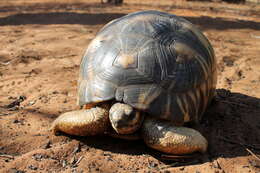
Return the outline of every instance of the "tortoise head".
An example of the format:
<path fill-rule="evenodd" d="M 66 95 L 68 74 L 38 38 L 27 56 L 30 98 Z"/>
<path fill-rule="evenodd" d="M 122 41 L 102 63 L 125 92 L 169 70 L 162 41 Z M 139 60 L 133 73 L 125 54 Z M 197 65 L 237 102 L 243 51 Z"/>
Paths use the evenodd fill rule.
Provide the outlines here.
<path fill-rule="evenodd" d="M 142 113 L 136 110 L 132 107 L 126 104 L 119 103 L 115 103 L 111 108 L 109 112 L 109 118 L 112 126 L 115 131 L 119 134 L 129 134 L 133 133 L 139 129 L 142 123 L 143 119 L 143 117 Z"/>

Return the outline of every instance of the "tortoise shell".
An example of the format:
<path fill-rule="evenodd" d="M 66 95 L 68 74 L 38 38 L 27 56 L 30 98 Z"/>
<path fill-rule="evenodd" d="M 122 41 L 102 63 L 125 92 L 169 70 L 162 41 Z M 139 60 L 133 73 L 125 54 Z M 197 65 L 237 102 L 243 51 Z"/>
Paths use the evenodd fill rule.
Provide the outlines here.
<path fill-rule="evenodd" d="M 156 11 L 144 11 L 129 14 L 113 21 L 104 26 L 92 41 L 86 51 L 81 61 L 78 91 L 78 105 L 114 100 L 128 104 L 139 110 L 146 112 L 150 115 L 162 119 L 170 120 L 177 125 L 181 125 L 186 122 L 199 120 L 213 96 L 216 85 L 216 67 L 214 51 L 211 45 L 205 36 L 192 24 L 183 18 L 162 12 Z"/>

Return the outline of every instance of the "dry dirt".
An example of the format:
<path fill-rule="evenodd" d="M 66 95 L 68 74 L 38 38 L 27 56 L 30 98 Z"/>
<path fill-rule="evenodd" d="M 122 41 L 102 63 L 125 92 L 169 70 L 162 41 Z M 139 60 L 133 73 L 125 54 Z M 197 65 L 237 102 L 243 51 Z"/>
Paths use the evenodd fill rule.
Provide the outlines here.
<path fill-rule="evenodd" d="M 164 0 L 157 1 L 153 0 L 126 0 L 122 6 L 115 6 L 101 5 L 98 0 L 1 0 L 0 5 L 0 172 L 13 172 L 17 173 L 28 172 L 129 172 L 187 172 L 198 173 L 211 172 L 215 173 L 260 172 L 260 5 L 248 4 L 230 4 L 218 2 L 204 2 Z M 166 160 L 162 154 L 146 147 L 142 141 L 127 141 L 105 137 L 89 137 L 55 136 L 48 131 L 51 123 L 60 113 L 78 109 L 76 105 L 76 87 L 80 60 L 85 49 L 101 27 L 111 20 L 122 16 L 128 13 L 147 9 L 154 9 L 176 14 L 184 17 L 199 27 L 209 39 L 215 50 L 218 66 L 218 72 L 217 95 L 201 123 L 201 131 L 209 141 L 209 148 L 206 154 L 198 154 L 190 158 L 186 158 Z"/>

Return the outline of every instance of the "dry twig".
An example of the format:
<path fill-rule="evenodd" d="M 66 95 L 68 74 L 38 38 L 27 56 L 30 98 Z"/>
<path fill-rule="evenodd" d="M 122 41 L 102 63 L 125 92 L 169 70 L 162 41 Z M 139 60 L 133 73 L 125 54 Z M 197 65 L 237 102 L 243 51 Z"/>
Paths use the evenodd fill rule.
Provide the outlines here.
<path fill-rule="evenodd" d="M 179 155 L 181 156 L 177 155 L 167 155 L 163 154 L 159 157 L 161 157 L 161 159 L 171 160 L 171 159 L 175 160 L 182 159 L 188 159 L 197 157 L 197 155 L 181 155 L 183 156 Z"/>
<path fill-rule="evenodd" d="M 6 154 L 0 154 L 0 157 L 9 158 L 10 159 L 14 159 L 14 156 Z"/>
<path fill-rule="evenodd" d="M 239 106 L 247 108 L 256 108 L 252 106 L 251 106 L 241 103 L 234 102 L 230 101 L 222 100 L 217 100 L 217 101 L 225 103 L 229 103 L 230 104 Z"/>
<path fill-rule="evenodd" d="M 10 64 L 15 58 L 12 58 L 11 60 L 4 62 L 0 62 L 0 65 L 6 66 Z"/>
<path fill-rule="evenodd" d="M 85 156 L 81 156 L 75 163 L 74 165 L 73 163 L 73 166 L 77 166 L 84 157 Z"/>
<path fill-rule="evenodd" d="M 252 38 L 260 39 L 260 36 L 252 34 L 251 35 Z"/>
<path fill-rule="evenodd" d="M 250 150 L 247 148 L 245 149 L 254 157 L 258 160 L 260 161 L 260 158 Z"/>
<path fill-rule="evenodd" d="M 166 169 L 173 167 L 175 167 L 178 163 L 179 162 L 175 162 L 173 163 L 159 167 L 158 168 L 159 170 Z"/>
<path fill-rule="evenodd" d="M 253 145 L 237 142 L 236 142 L 232 140 L 228 139 L 224 137 L 217 137 L 220 139 L 224 141 L 232 144 L 236 144 L 241 146 L 246 147 L 252 148 L 256 150 L 260 150 L 260 147 L 258 147 Z"/>

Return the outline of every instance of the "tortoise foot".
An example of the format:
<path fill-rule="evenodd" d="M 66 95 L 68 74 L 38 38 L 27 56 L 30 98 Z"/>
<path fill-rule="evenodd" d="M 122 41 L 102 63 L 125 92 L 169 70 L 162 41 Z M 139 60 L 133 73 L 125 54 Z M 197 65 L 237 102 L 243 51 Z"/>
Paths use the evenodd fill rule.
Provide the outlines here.
<path fill-rule="evenodd" d="M 85 110 L 80 110 L 68 112 L 65 113 L 60 115 L 53 123 L 51 129 L 54 133 L 55 134 L 57 134 L 57 132 L 63 132 L 70 135 L 87 136 L 91 136 L 104 134 L 106 130 L 110 127 L 110 125 L 108 117 L 108 110 L 103 108 L 97 107 Z"/>
<path fill-rule="evenodd" d="M 145 118 L 143 126 L 141 130 L 144 141 L 147 145 L 148 146 L 159 151 L 170 154 L 175 154 L 179 155 L 188 154 L 196 152 L 206 152 L 208 144 L 207 140 L 197 131 L 193 129 L 184 127 L 178 127 L 174 126 L 169 122 L 159 120 L 151 118 Z"/>

